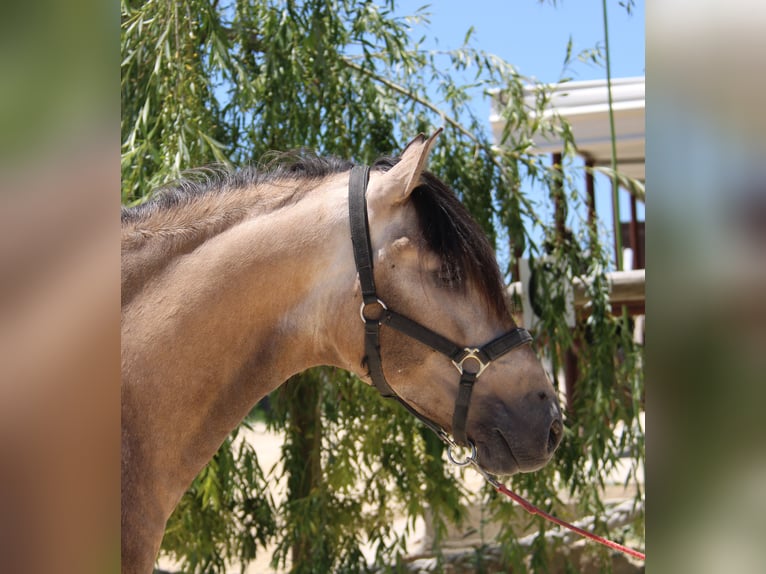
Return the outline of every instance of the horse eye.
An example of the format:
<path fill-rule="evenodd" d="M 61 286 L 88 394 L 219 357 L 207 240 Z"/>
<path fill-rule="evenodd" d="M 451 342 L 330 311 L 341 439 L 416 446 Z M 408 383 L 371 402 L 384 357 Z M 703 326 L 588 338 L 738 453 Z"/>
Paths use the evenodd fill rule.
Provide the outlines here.
<path fill-rule="evenodd" d="M 441 286 L 452 288 L 459 286 L 460 282 L 460 272 L 452 266 L 445 263 L 441 265 L 440 269 L 435 274 L 437 283 Z"/>

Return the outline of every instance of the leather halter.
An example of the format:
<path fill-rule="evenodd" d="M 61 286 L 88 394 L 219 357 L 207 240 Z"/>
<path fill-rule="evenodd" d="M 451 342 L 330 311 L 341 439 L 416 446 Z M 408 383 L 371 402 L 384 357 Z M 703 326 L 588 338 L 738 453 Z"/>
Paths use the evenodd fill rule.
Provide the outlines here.
<path fill-rule="evenodd" d="M 461 347 L 424 326 L 388 308 L 378 296 L 375 288 L 372 251 L 369 232 L 366 193 L 370 170 L 369 166 L 355 166 L 351 171 L 349 182 L 349 214 L 353 251 L 363 297 L 360 314 L 365 326 L 365 353 L 371 379 L 376 387 L 383 396 L 397 399 L 404 407 L 433 430 L 446 442 L 451 443 L 448 433 L 434 422 L 423 416 L 397 395 L 387 382 L 383 372 L 380 345 L 380 327 L 386 325 L 440 352 L 450 359 L 460 375 L 459 389 L 452 421 L 452 431 L 455 444 L 474 447 L 466 435 L 466 425 L 471 396 L 474 384 L 491 362 L 521 345 L 533 341 L 531 336 L 524 328 L 516 328 L 479 348 Z M 467 363 L 475 363 L 473 370 L 466 369 Z M 374 306 L 378 308 L 376 312 L 370 312 Z"/>

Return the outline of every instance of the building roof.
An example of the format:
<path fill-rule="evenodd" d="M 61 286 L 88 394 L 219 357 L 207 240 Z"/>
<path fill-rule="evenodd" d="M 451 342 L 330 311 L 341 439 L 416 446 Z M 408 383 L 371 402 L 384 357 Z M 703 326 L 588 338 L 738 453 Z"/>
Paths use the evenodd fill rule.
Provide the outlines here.
<path fill-rule="evenodd" d="M 611 166 L 611 144 L 607 84 L 606 80 L 568 82 L 548 86 L 552 91 L 550 106 L 545 112 L 545 116 L 557 114 L 566 119 L 571 126 L 579 154 L 594 161 L 594 166 Z M 615 125 L 618 163 L 618 170 L 633 178 L 643 181 L 645 177 L 645 77 L 639 77 L 612 79 L 612 96 Z M 492 100 L 490 121 L 495 141 L 500 142 L 504 124 L 500 111 L 499 93 L 494 93 Z M 548 139 L 540 134 L 534 137 L 534 152 L 542 154 L 560 152 L 563 146 L 561 139 Z M 533 108 L 538 86 L 530 86 L 524 89 L 524 102 Z"/>

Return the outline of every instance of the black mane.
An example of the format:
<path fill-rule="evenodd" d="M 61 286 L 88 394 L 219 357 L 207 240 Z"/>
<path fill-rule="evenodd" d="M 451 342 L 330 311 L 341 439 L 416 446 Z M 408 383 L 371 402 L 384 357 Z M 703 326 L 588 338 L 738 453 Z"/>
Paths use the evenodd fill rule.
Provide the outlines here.
<path fill-rule="evenodd" d="M 488 306 L 502 315 L 507 314 L 505 290 L 492 247 L 481 229 L 451 189 L 431 172 L 424 172 L 419 186 L 412 192 L 411 199 L 416 210 L 424 238 L 429 248 L 442 258 L 441 281 L 450 288 L 463 289 L 471 282 L 482 291 Z M 313 180 L 352 170 L 353 162 L 333 157 L 321 157 L 304 150 L 277 155 L 262 169 L 251 166 L 235 170 L 223 167 L 195 170 L 183 179 L 160 189 L 154 199 L 135 207 L 121 209 L 122 224 L 143 220 L 155 213 L 193 202 L 198 197 L 213 193 L 224 193 L 282 180 Z M 399 158 L 381 157 L 373 165 L 371 169 L 386 172 L 398 162 Z"/>

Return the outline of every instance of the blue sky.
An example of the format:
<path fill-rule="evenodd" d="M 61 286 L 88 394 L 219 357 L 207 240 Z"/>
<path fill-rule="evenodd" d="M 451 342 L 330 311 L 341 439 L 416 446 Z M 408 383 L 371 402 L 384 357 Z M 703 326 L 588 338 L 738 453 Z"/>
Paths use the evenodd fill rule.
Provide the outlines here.
<path fill-rule="evenodd" d="M 413 38 L 426 32 L 429 42 L 425 48 L 451 49 L 460 47 L 469 28 L 474 27 L 473 46 L 496 54 L 515 66 L 519 73 L 546 82 L 554 82 L 560 79 L 567 46 L 571 35 L 574 54 L 603 45 L 604 36 L 602 2 L 594 0 L 559 0 L 554 7 L 550 1 L 524 0 L 433 0 L 428 9 L 430 23 L 414 29 Z M 631 15 L 615 0 L 608 0 L 608 7 L 611 69 L 613 78 L 645 75 L 645 47 L 644 0 L 635 0 Z M 607 228 L 611 228 L 611 190 L 607 177 L 596 177 L 596 202 L 599 213 Z M 573 61 L 565 74 L 573 80 L 605 79 L 605 68 L 589 63 Z M 401 15 L 412 14 L 428 3 L 423 0 L 402 0 L 397 2 L 397 13 Z M 478 118 L 486 118 L 486 126 L 489 131 L 489 101 L 475 101 L 471 104 Z M 628 195 L 621 191 L 621 206 L 622 220 L 629 220 Z M 644 206 L 639 203 L 639 219 L 644 217 Z"/>
<path fill-rule="evenodd" d="M 537 0 L 434 0 L 430 3 L 423 0 L 399 0 L 397 4 L 397 13 L 401 15 L 414 14 L 420 7 L 428 5 L 430 24 L 422 24 L 423 28 L 416 28 L 413 36 L 417 38 L 419 29 L 427 33 L 429 41 L 425 48 L 451 49 L 460 47 L 469 28 L 474 27 L 473 42 L 476 47 L 495 54 L 514 65 L 521 74 L 546 82 L 554 82 L 560 79 L 567 45 L 571 35 L 574 54 L 603 45 L 603 27 L 602 2 L 595 0 L 559 0 L 554 7 L 549 1 L 541 3 Z M 635 0 L 631 15 L 615 0 L 608 1 L 610 52 L 612 77 L 642 76 L 645 72 L 644 13 L 644 0 Z M 605 69 L 592 63 L 574 62 L 566 72 L 574 80 L 605 79 Z M 489 103 L 485 102 L 475 108 L 486 107 L 486 114 L 478 113 L 479 117 L 489 117 Z"/>
<path fill-rule="evenodd" d="M 430 36 L 437 38 L 441 48 L 455 48 L 460 46 L 469 27 L 475 27 L 474 39 L 478 47 L 502 57 L 516 66 L 521 73 L 548 82 L 559 78 L 569 36 L 573 39 L 575 53 L 603 42 L 602 2 L 594 0 L 559 0 L 556 6 L 535 0 L 433 0 L 427 10 L 431 13 Z M 639 76 L 644 74 L 644 0 L 636 0 L 631 16 L 614 0 L 608 2 L 612 76 Z M 604 78 L 604 70 L 595 66 L 581 64 L 575 67 L 575 80 Z M 397 2 L 397 11 L 401 14 L 410 14 L 428 3 L 421 0 L 402 0 Z"/>

